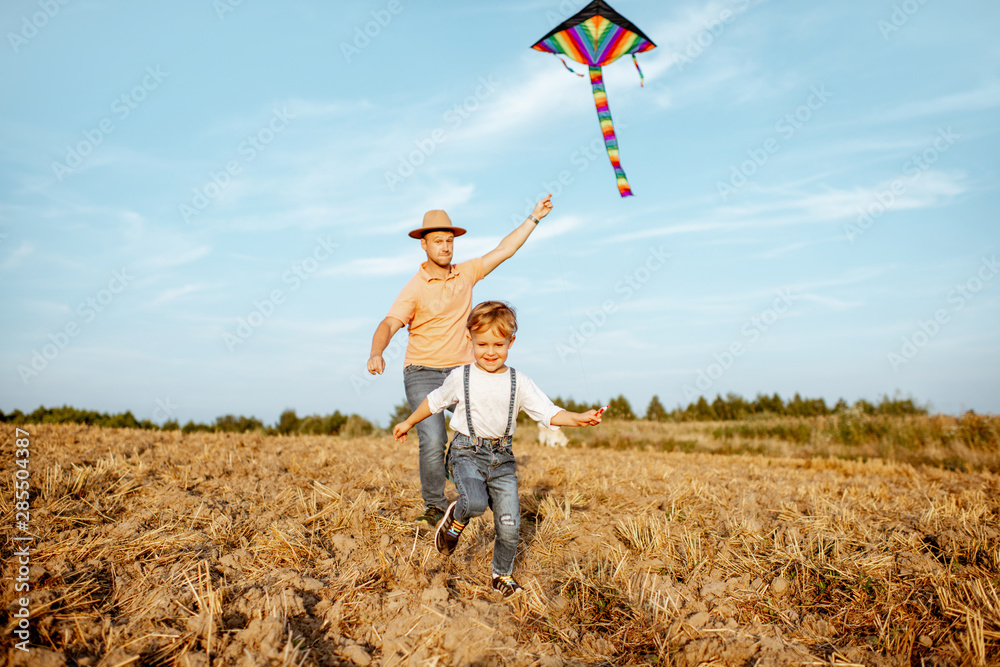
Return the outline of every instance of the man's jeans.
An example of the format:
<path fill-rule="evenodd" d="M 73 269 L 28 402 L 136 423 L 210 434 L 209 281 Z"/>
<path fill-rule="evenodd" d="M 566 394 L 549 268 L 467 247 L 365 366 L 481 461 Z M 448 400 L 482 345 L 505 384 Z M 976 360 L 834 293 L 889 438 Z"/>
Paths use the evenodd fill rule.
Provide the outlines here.
<path fill-rule="evenodd" d="M 446 476 L 445 463 L 445 450 L 447 443 L 447 433 L 444 412 L 431 416 L 416 425 L 419 444 L 419 471 L 422 497 L 425 507 L 435 507 L 443 511 L 447 508 L 448 503 L 444 493 Z M 409 365 L 403 368 L 404 385 L 407 399 L 411 411 L 416 410 L 430 392 L 440 387 L 453 368 L 433 368 L 415 365 Z"/>
<path fill-rule="evenodd" d="M 516 466 L 516 462 L 510 445 L 495 447 L 484 445 L 472 445 L 468 437 L 456 432 L 448 455 L 450 472 L 460 495 L 455 510 L 455 518 L 463 522 L 473 517 L 482 515 L 488 507 L 492 508 L 496 536 L 494 546 L 492 566 L 495 573 L 502 575 L 512 575 L 518 539 L 520 518 Z"/>

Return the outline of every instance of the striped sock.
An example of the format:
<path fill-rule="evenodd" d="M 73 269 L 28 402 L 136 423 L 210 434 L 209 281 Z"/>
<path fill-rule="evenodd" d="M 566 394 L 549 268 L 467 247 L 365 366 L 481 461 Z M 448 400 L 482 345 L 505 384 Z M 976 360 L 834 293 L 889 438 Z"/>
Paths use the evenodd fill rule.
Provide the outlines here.
<path fill-rule="evenodd" d="M 450 526 L 445 531 L 449 536 L 457 538 L 462 532 L 466 526 L 468 522 L 462 523 L 455 519 L 453 519 Z"/>

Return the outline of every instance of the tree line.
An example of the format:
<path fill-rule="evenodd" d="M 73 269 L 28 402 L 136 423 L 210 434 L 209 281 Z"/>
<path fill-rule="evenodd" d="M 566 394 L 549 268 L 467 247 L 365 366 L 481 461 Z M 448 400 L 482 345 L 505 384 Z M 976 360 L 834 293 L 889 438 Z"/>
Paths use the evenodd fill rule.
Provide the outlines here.
<path fill-rule="evenodd" d="M 267 425 L 255 417 L 227 415 L 217 417 L 211 425 L 189 421 L 182 426 L 174 419 L 159 425 L 147 419 L 139 420 L 130 411 L 112 414 L 78 409 L 68 406 L 48 408 L 41 406 L 32 412 L 23 414 L 19 409 L 7 414 L 0 409 L 0 422 L 22 424 L 78 423 L 104 427 L 163 430 L 179 430 L 184 433 L 205 432 L 225 432 L 238 433 L 257 431 L 272 435 L 343 435 L 349 437 L 368 435 L 379 431 L 378 426 L 358 414 L 345 415 L 338 410 L 330 414 L 299 417 L 293 409 L 284 410 L 275 424 Z M 663 422 L 708 421 L 729 421 L 742 420 L 753 416 L 798 417 L 824 416 L 851 410 L 868 415 L 926 415 L 929 410 L 912 399 L 890 398 L 885 394 L 876 404 L 861 398 L 851 406 L 842 398 L 829 407 L 823 398 L 805 399 L 797 393 L 787 402 L 776 393 L 770 396 L 759 394 L 751 401 L 731 392 L 724 398 L 718 394 L 711 403 L 701 396 L 696 402 L 667 411 L 657 396 L 653 396 L 643 416 L 646 420 Z M 609 400 L 605 418 L 633 420 L 639 418 L 623 394 Z M 581 412 L 602 407 L 601 403 L 584 403 L 556 397 L 553 402 L 566 410 Z M 408 405 L 403 402 L 396 406 L 389 419 L 389 428 L 411 414 Z M 531 420 L 522 411 L 518 420 L 523 423 Z"/>
<path fill-rule="evenodd" d="M 28 414 L 15 409 L 11 414 L 0 410 L 0 422 L 22 424 L 78 423 L 110 428 L 126 428 L 171 431 L 178 430 L 184 433 L 207 432 L 220 432 L 239 433 L 259 431 L 269 435 L 293 435 L 297 434 L 357 436 L 371 434 L 377 430 L 376 425 L 358 414 L 345 415 L 337 411 L 327 415 L 313 415 L 300 418 L 293 409 L 284 410 L 275 425 L 266 425 L 260 420 L 254 417 L 227 415 L 217 417 L 212 424 L 198 423 L 191 420 L 181 426 L 177 420 L 168 420 L 159 425 L 147 419 L 137 420 L 131 411 L 112 414 L 78 409 L 68 406 L 48 408 L 42 406 Z"/>
<path fill-rule="evenodd" d="M 823 398 L 803 399 L 797 391 L 792 398 L 786 401 L 777 392 L 770 396 L 759 394 L 750 401 L 735 393 L 728 393 L 725 398 L 718 394 L 711 403 L 703 396 L 683 408 L 679 406 L 670 411 L 665 408 L 657 395 L 653 396 L 643 416 L 645 420 L 682 422 L 691 421 L 732 421 L 746 419 L 753 416 L 796 417 L 824 416 L 851 410 L 868 415 L 928 415 L 928 408 L 918 404 L 911 398 L 889 398 L 886 394 L 875 404 L 863 398 L 850 405 L 842 397 L 831 408 Z M 639 418 L 623 394 L 609 400 L 605 417 L 631 420 Z M 602 407 L 600 403 L 587 404 L 557 397 L 553 402 L 569 411 L 581 412 Z"/>

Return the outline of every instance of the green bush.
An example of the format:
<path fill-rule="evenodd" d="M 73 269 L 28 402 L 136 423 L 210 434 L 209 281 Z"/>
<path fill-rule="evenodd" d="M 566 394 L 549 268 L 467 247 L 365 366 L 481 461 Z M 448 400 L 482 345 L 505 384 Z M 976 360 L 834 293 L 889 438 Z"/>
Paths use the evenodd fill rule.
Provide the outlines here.
<path fill-rule="evenodd" d="M 646 421 L 647 420 L 660 422 L 668 420 L 668 414 L 657 395 L 654 395 L 651 400 L 647 408 L 645 416 Z"/>
<path fill-rule="evenodd" d="M 811 442 L 813 429 L 808 423 L 800 421 L 791 423 L 785 422 L 772 423 L 754 422 L 741 423 L 733 426 L 727 425 L 715 428 L 712 435 L 719 440 L 730 440 L 737 436 L 744 439 L 761 439 L 772 438 L 802 444 Z"/>
<path fill-rule="evenodd" d="M 959 436 L 969 448 L 984 451 L 996 451 L 1000 445 L 1000 438 L 998 434 L 996 420 L 988 420 L 972 411 L 967 411 L 959 421 L 958 430 Z"/>
<path fill-rule="evenodd" d="M 611 418 L 615 418 L 627 420 L 634 420 L 635 416 L 628 401 L 623 395 L 610 399 L 608 409 L 605 416 Z"/>
<path fill-rule="evenodd" d="M 571 398 L 563 399 L 557 396 L 553 401 L 554 404 L 570 412 L 586 412 L 592 409 L 596 410 L 603 406 L 599 403 L 589 404 L 575 401 Z"/>
<path fill-rule="evenodd" d="M 289 435 L 299 431 L 300 421 L 294 409 L 287 409 L 281 413 L 275 428 L 280 435 Z"/>
<path fill-rule="evenodd" d="M 390 429 L 397 424 L 405 420 L 410 416 L 411 412 L 408 402 L 404 399 L 403 401 L 395 406 L 394 411 L 389 417 L 389 427 Z M 518 416 L 518 421 L 521 422 L 521 415 L 528 416 L 522 412 Z"/>
<path fill-rule="evenodd" d="M 243 433 L 249 431 L 253 431 L 264 428 L 263 422 L 253 417 L 226 415 L 217 418 L 213 430 L 217 432 Z"/>
<path fill-rule="evenodd" d="M 188 434 L 198 432 L 211 432 L 214 430 L 210 426 L 200 423 L 196 423 L 190 420 L 181 428 L 181 433 Z"/>
<path fill-rule="evenodd" d="M 375 426 L 371 422 L 357 414 L 353 414 L 347 417 L 346 421 L 340 431 L 340 435 L 350 438 L 367 436 L 372 434 L 375 430 Z"/>
<path fill-rule="evenodd" d="M 348 416 L 342 415 L 339 411 L 335 411 L 334 413 L 326 416 L 316 415 L 309 416 L 299 420 L 297 433 L 307 435 L 336 435 L 340 433 L 345 424 L 348 420 Z"/>

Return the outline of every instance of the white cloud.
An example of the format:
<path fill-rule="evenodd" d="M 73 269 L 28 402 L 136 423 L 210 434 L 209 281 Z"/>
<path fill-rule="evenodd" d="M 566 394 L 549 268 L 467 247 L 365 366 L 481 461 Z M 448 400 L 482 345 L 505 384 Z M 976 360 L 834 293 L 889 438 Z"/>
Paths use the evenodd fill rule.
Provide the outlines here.
<path fill-rule="evenodd" d="M 540 62 L 529 64 L 522 61 L 519 73 L 506 77 L 496 93 L 486 98 L 481 111 L 471 113 L 468 119 L 449 135 L 449 140 L 466 145 L 473 149 L 481 149 L 484 142 L 492 144 L 505 142 L 507 133 L 522 132 L 524 128 L 536 126 L 543 121 L 549 122 L 571 111 L 572 105 L 566 103 L 582 86 L 580 79 L 571 75 L 561 67 L 553 67 L 557 62 L 553 59 L 541 58 L 545 54 L 534 52 Z M 514 86 L 509 85 L 511 80 L 518 81 Z M 523 72 L 530 67 L 530 75 Z"/>
<path fill-rule="evenodd" d="M 426 258 L 420 247 L 415 244 L 413 249 L 396 255 L 379 257 L 360 258 L 326 268 L 317 272 L 317 276 L 349 276 L 353 277 L 366 276 L 387 276 L 409 274 L 414 274 L 419 266 Z"/>
<path fill-rule="evenodd" d="M 155 270 L 191 263 L 211 253 L 211 246 L 191 246 L 185 243 L 175 243 L 173 249 L 165 250 L 161 247 L 159 253 L 145 258 L 135 263 L 135 265 Z"/>
<path fill-rule="evenodd" d="M 974 89 L 918 101 L 910 101 L 880 113 L 861 119 L 868 122 L 894 122 L 927 116 L 988 110 L 1000 106 L 1000 80 L 989 80 Z"/>
<path fill-rule="evenodd" d="M 319 321 L 283 318 L 276 318 L 274 322 L 268 322 L 267 327 L 286 332 L 292 332 L 297 340 L 304 336 L 326 336 L 349 333 L 364 330 L 373 325 L 371 319 L 356 317 L 341 317 L 334 319 L 326 319 Z M 345 349 L 353 353 L 358 352 L 347 345 Z"/>
<path fill-rule="evenodd" d="M 382 214 L 382 217 L 391 216 L 396 219 L 386 224 L 366 224 L 358 229 L 359 233 L 367 235 L 394 235 L 408 232 L 421 226 L 424 214 L 430 210 L 446 210 L 455 226 L 465 228 L 466 224 L 458 217 L 452 215 L 471 201 L 475 190 L 474 184 L 461 184 L 446 182 L 434 188 L 433 192 L 421 195 L 420 201 L 407 206 L 405 211 L 397 213 L 388 212 Z"/>
<path fill-rule="evenodd" d="M 658 45 L 656 49 L 636 56 L 643 59 L 641 64 L 646 81 L 653 82 L 668 70 L 684 62 L 684 58 L 696 57 L 715 45 L 716 38 L 707 28 L 721 23 L 723 30 L 720 36 L 724 35 L 731 22 L 739 19 L 730 19 L 729 23 L 722 23 L 723 12 L 728 12 L 732 15 L 734 7 L 740 3 L 713 1 L 707 3 L 685 8 L 682 15 L 678 18 L 655 25 L 652 29 L 643 31 Z M 697 40 L 699 35 L 707 31 L 712 41 L 708 46 L 701 46 Z M 686 53 L 689 47 L 695 49 L 690 55 Z"/>
<path fill-rule="evenodd" d="M 700 218 L 662 227 L 617 236 L 612 240 L 619 242 L 670 235 L 693 233 L 712 233 L 722 231 L 741 231 L 799 225 L 812 225 L 855 219 L 866 207 L 875 202 L 879 193 L 891 192 L 892 184 L 901 178 L 881 181 L 871 188 L 830 188 L 818 193 L 782 193 L 782 188 L 774 188 L 766 193 L 766 201 L 737 205 L 723 206 Z M 967 190 L 964 173 L 929 170 L 912 179 L 900 195 L 894 195 L 890 210 L 910 210 L 934 207 Z"/>
<path fill-rule="evenodd" d="M 65 304 L 46 300 L 32 299 L 28 299 L 23 302 L 25 308 L 40 313 L 45 317 L 64 316 L 70 314 L 72 311 L 71 307 Z"/>
<path fill-rule="evenodd" d="M 832 242 L 843 242 L 843 236 L 839 235 L 835 236 L 831 236 L 788 244 L 755 254 L 753 257 L 757 259 L 772 259 L 796 250 L 810 246 Z"/>
<path fill-rule="evenodd" d="M 579 217 L 571 215 L 560 215 L 553 218 L 545 217 L 539 224 L 537 230 L 533 232 L 528 242 L 537 242 L 556 238 L 565 234 L 569 233 L 583 225 L 584 221 Z"/>
<path fill-rule="evenodd" d="M 412 274 L 427 257 L 415 240 L 412 248 L 394 255 L 359 258 L 321 270 L 317 275 L 324 276 L 386 276 Z M 476 257 L 480 257 L 495 249 L 504 237 L 496 235 L 469 234 L 458 238 L 455 243 L 455 261 L 459 262 Z M 576 216 L 564 215 L 551 221 L 547 218 L 542 221 L 526 243 L 531 244 L 549 240 L 570 232 L 579 227 L 583 221 Z M 415 228 L 420 224 L 407 223 Z"/>
<path fill-rule="evenodd" d="M 150 305 L 160 305 L 177 299 L 186 295 L 221 288 L 222 284 L 191 283 L 178 287 L 165 290 L 155 297 L 150 303 Z"/>
<path fill-rule="evenodd" d="M 811 293 L 801 293 L 795 292 L 794 295 L 796 301 L 810 302 L 822 305 L 834 311 L 842 311 L 858 307 L 864 304 L 862 301 L 849 301 L 842 299 Z"/>
<path fill-rule="evenodd" d="M 0 271 L 8 271 L 18 266 L 24 259 L 32 254 L 35 250 L 34 245 L 24 240 L 0 265 Z"/>

